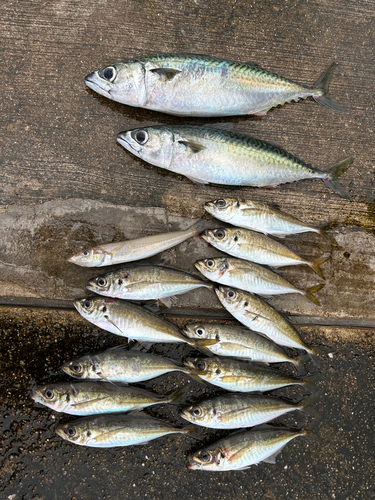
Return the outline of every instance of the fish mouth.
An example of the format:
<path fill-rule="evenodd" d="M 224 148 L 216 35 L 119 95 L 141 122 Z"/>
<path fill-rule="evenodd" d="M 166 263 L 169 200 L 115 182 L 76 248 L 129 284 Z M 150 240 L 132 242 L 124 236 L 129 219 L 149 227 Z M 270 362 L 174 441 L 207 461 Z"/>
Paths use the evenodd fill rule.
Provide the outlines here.
<path fill-rule="evenodd" d="M 86 287 L 88 290 L 98 293 L 97 290 L 97 286 L 94 281 L 95 280 L 91 280 L 87 283 Z"/>
<path fill-rule="evenodd" d="M 129 132 L 124 132 L 117 135 L 117 142 L 121 145 L 126 149 L 135 154 L 138 156 L 139 152 L 141 148 L 135 148 L 133 144 L 131 139 L 129 140 L 127 136 Z"/>
<path fill-rule="evenodd" d="M 214 203 L 215 202 L 206 202 L 203 208 L 209 213 L 213 213 L 216 212 L 216 207 Z"/>
<path fill-rule="evenodd" d="M 101 95 L 102 95 L 108 98 L 112 99 L 110 92 L 110 90 L 108 90 L 102 87 L 99 83 L 99 78 L 97 72 L 93 72 L 85 77 L 85 83 L 88 87 Z"/>
<path fill-rule="evenodd" d="M 205 231 L 200 235 L 206 242 L 210 243 L 210 239 L 212 236 L 212 232 L 211 230 L 207 230 Z"/>
<path fill-rule="evenodd" d="M 204 262 L 202 261 L 196 261 L 194 265 L 201 273 L 204 268 Z"/>
<path fill-rule="evenodd" d="M 56 434 L 60 436 L 62 438 L 66 440 L 68 440 L 67 437 L 66 433 L 64 431 L 64 427 L 57 427 L 55 430 Z"/>
<path fill-rule="evenodd" d="M 81 314 L 83 311 L 82 303 L 81 303 L 83 299 L 77 299 L 79 300 L 75 300 L 74 299 L 73 304 L 77 311 Z"/>
<path fill-rule="evenodd" d="M 188 410 L 189 409 L 181 409 L 179 412 L 180 417 L 184 418 L 185 420 L 190 421 L 190 414 Z"/>

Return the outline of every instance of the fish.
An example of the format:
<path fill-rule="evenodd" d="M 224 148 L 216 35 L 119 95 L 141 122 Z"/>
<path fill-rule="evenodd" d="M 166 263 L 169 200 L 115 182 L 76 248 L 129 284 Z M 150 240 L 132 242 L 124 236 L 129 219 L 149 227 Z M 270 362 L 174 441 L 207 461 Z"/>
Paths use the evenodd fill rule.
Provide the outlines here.
<path fill-rule="evenodd" d="M 85 417 L 63 424 L 56 426 L 56 433 L 64 439 L 74 444 L 85 446 L 103 448 L 144 444 L 150 441 L 166 435 L 175 434 L 189 434 L 194 432 L 194 428 L 191 425 L 184 428 L 177 428 L 168 423 L 161 420 L 136 411 L 124 415 L 120 414 L 112 414 L 97 416 Z"/>
<path fill-rule="evenodd" d="M 348 112 L 346 108 L 328 94 L 328 89 L 336 65 L 335 61 L 330 64 L 312 88 L 297 83 L 269 72 L 253 63 L 242 63 L 204 55 L 165 53 L 138 57 L 109 65 L 91 73 L 85 77 L 85 84 L 97 93 L 115 101 L 128 105 L 180 116 L 193 116 L 204 117 L 252 114 L 263 116 L 273 107 L 289 102 L 311 97 L 321 105 L 340 112 Z"/>
<path fill-rule="evenodd" d="M 282 348 L 267 338 L 247 328 L 231 325 L 200 322 L 198 323 L 189 323 L 184 326 L 183 333 L 190 338 L 197 339 L 216 339 L 217 343 L 206 348 L 216 355 L 229 357 L 233 357 L 256 362 L 271 363 L 290 362 L 300 368 L 301 362 L 298 358 L 290 358 Z"/>
<path fill-rule="evenodd" d="M 204 347 L 217 342 L 215 341 L 195 341 L 185 337 L 177 326 L 152 313 L 144 308 L 122 300 L 112 298 L 94 297 L 95 298 L 75 300 L 74 305 L 77 310 L 84 318 L 100 328 L 117 335 L 128 337 L 128 339 L 149 343 L 161 342 L 168 343 L 184 342 L 190 345 Z"/>
<path fill-rule="evenodd" d="M 319 266 L 330 259 L 330 254 L 325 254 L 314 261 L 308 261 L 297 254 L 281 243 L 265 235 L 249 230 L 238 228 L 221 228 L 219 229 L 207 230 L 202 234 L 202 238 L 208 243 L 216 248 L 237 258 L 276 268 L 280 267 L 300 265 L 306 265 L 312 268 L 314 272 L 324 279 L 324 276 Z"/>
<path fill-rule="evenodd" d="M 216 291 L 218 298 L 227 311 L 243 324 L 249 328 L 266 336 L 278 344 L 287 347 L 299 349 L 303 349 L 309 353 L 312 357 L 317 356 L 317 352 L 312 348 L 306 345 L 295 328 L 279 313 L 271 306 L 264 301 L 247 292 L 227 287 L 219 287 Z"/>
<path fill-rule="evenodd" d="M 161 299 L 185 293 L 192 290 L 202 287 L 212 289 L 212 285 L 203 281 L 196 277 L 183 271 L 167 267 L 147 265 L 127 266 L 90 280 L 85 288 L 98 294 L 105 296 L 123 299 L 134 300 L 152 300 Z"/>
<path fill-rule="evenodd" d="M 187 358 L 183 364 L 195 370 L 194 376 L 211 384 L 229 391 L 236 392 L 252 392 L 256 391 L 265 392 L 295 384 L 302 385 L 309 385 L 310 381 L 288 375 L 278 370 L 260 364 L 235 360 L 228 358 L 211 357 L 209 358 Z"/>
<path fill-rule="evenodd" d="M 265 423 L 289 412 L 296 411 L 304 411 L 307 405 L 305 404 L 291 404 L 283 399 L 271 396 L 248 394 L 239 394 L 233 393 L 207 399 L 195 404 L 183 408 L 180 412 L 180 416 L 193 424 L 216 429 L 232 429 L 250 427 L 256 426 Z"/>
<path fill-rule="evenodd" d="M 355 158 L 349 156 L 324 172 L 315 168 L 279 147 L 246 135 L 208 126 L 204 127 L 185 125 L 158 125 L 121 132 L 116 139 L 123 147 L 136 156 L 151 164 L 185 176 L 198 185 L 205 185 L 210 183 L 231 186 L 245 186 L 273 188 L 281 184 L 308 179 L 320 179 L 330 188 L 342 197 L 349 199 L 350 195 L 338 179 L 350 166 Z"/>
<path fill-rule="evenodd" d="M 169 403 L 179 398 L 181 394 L 181 389 L 174 393 L 168 396 L 160 396 L 154 393 L 134 387 L 120 387 L 110 383 L 104 382 L 86 382 L 63 383 L 51 384 L 35 387 L 31 396 L 34 401 L 50 408 L 56 411 L 79 416 L 108 413 L 125 412 L 146 407 L 157 404 Z"/>
<path fill-rule="evenodd" d="M 326 233 L 324 229 L 311 226 L 302 222 L 291 215 L 269 205 L 261 202 L 247 199 L 228 198 L 205 202 L 204 209 L 219 220 L 229 223 L 235 226 L 273 236 L 284 238 L 285 236 L 299 234 L 307 232 L 313 232 L 320 235 L 332 244 L 337 245 L 334 239 Z"/>
<path fill-rule="evenodd" d="M 321 289 L 324 285 L 322 284 L 303 290 L 296 287 L 288 281 L 277 274 L 268 269 L 253 263 L 239 259 L 229 258 L 211 258 L 199 260 L 195 263 L 195 267 L 207 278 L 218 283 L 260 295 L 267 296 L 296 293 L 303 295 L 315 304 L 320 305 L 319 301 L 313 294 Z"/>
<path fill-rule="evenodd" d="M 173 247 L 181 243 L 189 238 L 200 234 L 207 226 L 207 221 L 203 220 L 199 220 L 186 230 L 158 234 L 121 242 L 109 243 L 86 249 L 70 257 L 67 261 L 83 267 L 101 267 L 116 264 L 130 262 L 147 258 Z"/>
<path fill-rule="evenodd" d="M 237 470 L 243 470 L 248 468 L 252 465 L 260 462 L 271 463 L 275 463 L 277 456 L 288 442 L 298 437 L 307 435 L 310 431 L 308 430 L 294 431 L 286 429 L 276 428 L 268 428 L 270 429 L 252 430 L 233 434 L 210 445 L 189 456 L 188 468 L 194 470 L 220 471 Z"/>
<path fill-rule="evenodd" d="M 68 361 L 62 365 L 62 370 L 69 375 L 77 379 L 86 380 L 98 380 L 123 383 L 122 384 L 143 382 L 160 376 L 173 371 L 178 371 L 186 374 L 190 374 L 191 370 L 166 357 L 138 351 L 125 350 L 125 346 L 117 346 L 101 352 L 91 353 Z"/>

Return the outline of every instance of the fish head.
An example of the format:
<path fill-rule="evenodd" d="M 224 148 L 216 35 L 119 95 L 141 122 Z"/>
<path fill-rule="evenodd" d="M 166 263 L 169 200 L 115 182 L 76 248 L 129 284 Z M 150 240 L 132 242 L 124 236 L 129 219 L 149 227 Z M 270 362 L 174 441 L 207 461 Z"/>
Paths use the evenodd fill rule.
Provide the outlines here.
<path fill-rule="evenodd" d="M 107 253 L 99 247 L 95 247 L 90 249 L 86 249 L 77 254 L 74 255 L 68 259 L 68 263 L 69 262 L 79 265 L 83 267 L 97 267 L 102 265 L 105 260 Z"/>
<path fill-rule="evenodd" d="M 230 198 L 225 198 L 212 201 L 205 203 L 204 209 L 209 213 L 218 219 L 223 220 L 228 222 L 240 211 L 241 207 L 241 200 Z"/>
<path fill-rule="evenodd" d="M 206 358 L 187 358 L 184 363 L 186 367 L 187 366 L 193 369 L 193 375 L 196 375 L 204 380 L 211 381 L 221 377 L 222 372 L 221 367 L 222 363 L 218 357 L 208 357 Z"/>
<path fill-rule="evenodd" d="M 236 308 L 238 304 L 241 299 L 241 291 L 228 287 L 218 287 L 215 291 L 219 299 L 222 304 L 228 311 L 232 311 Z"/>
<path fill-rule="evenodd" d="M 35 387 L 30 397 L 36 402 L 48 407 L 56 411 L 64 411 L 64 409 L 69 402 L 70 397 L 74 391 L 72 387 L 67 387 L 67 384 L 62 385 L 56 384 L 49 384 Z"/>
<path fill-rule="evenodd" d="M 183 332 L 187 337 L 197 339 L 208 339 L 215 338 L 210 335 L 210 332 L 205 325 L 198 323 L 196 324 L 188 324 L 184 326 Z"/>
<path fill-rule="evenodd" d="M 211 402 L 208 400 L 200 404 L 194 405 L 189 406 L 184 408 L 179 412 L 181 417 L 190 422 L 195 424 L 209 427 L 212 420 L 215 416 L 214 408 Z"/>
<path fill-rule="evenodd" d="M 84 318 L 93 323 L 97 325 L 104 317 L 107 310 L 106 303 L 107 299 L 100 297 L 96 297 L 92 298 L 79 299 L 74 301 L 74 305 L 77 310 Z"/>
<path fill-rule="evenodd" d="M 228 260 L 227 258 L 213 258 L 211 259 L 203 259 L 196 262 L 195 266 L 204 276 L 213 281 L 217 281 L 225 274 L 229 267 Z"/>
<path fill-rule="evenodd" d="M 202 238 L 213 246 L 225 252 L 229 252 L 230 249 L 237 244 L 238 239 L 238 235 L 236 233 L 237 229 L 225 228 L 218 228 L 220 229 L 207 230 L 202 234 Z"/>
<path fill-rule="evenodd" d="M 145 70 L 143 64 L 137 61 L 127 61 L 113 64 L 102 68 L 90 74 L 85 77 L 85 84 L 90 88 L 101 95 L 118 102 L 133 106 L 140 106 L 144 105 L 146 97 L 145 78 Z"/>
<path fill-rule="evenodd" d="M 101 378 L 95 373 L 98 368 L 98 363 L 94 363 L 89 355 L 71 360 L 63 364 L 61 368 L 68 375 L 78 379 L 92 379 Z"/>
<path fill-rule="evenodd" d="M 189 462 L 187 467 L 192 470 L 200 470 L 215 471 L 220 470 L 224 468 L 226 456 L 225 451 L 219 447 L 213 448 L 212 446 L 203 449 L 194 454 L 191 454 L 188 458 Z"/>
<path fill-rule="evenodd" d="M 92 435 L 91 422 L 86 419 L 82 419 L 71 422 L 65 424 L 61 424 L 56 427 L 56 432 L 59 436 L 68 441 L 80 445 L 85 445 L 90 439 Z"/>
<path fill-rule="evenodd" d="M 149 163 L 163 168 L 167 168 L 171 165 L 173 153 L 174 137 L 173 133 L 166 126 L 155 126 L 136 129 L 120 133 L 117 137 L 117 141 L 127 150 Z"/>

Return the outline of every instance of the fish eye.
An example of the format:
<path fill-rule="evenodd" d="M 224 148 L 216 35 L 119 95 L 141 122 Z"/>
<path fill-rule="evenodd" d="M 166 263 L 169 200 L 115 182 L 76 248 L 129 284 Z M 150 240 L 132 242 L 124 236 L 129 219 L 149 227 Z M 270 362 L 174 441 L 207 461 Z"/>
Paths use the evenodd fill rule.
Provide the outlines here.
<path fill-rule="evenodd" d="M 196 333 L 201 336 L 202 334 L 203 336 L 204 330 L 202 328 L 198 328 L 197 330 L 196 328 Z"/>
<path fill-rule="evenodd" d="M 85 256 L 88 256 L 89 255 L 89 251 L 87 250 L 86 250 L 81 253 Z"/>
<path fill-rule="evenodd" d="M 76 430 L 72 427 L 68 427 L 66 431 L 66 435 L 67 434 L 71 437 L 75 436 L 76 432 Z"/>
<path fill-rule="evenodd" d="M 92 303 L 90 300 L 85 300 L 84 304 L 83 304 L 85 308 L 89 309 L 91 307 Z"/>
<path fill-rule="evenodd" d="M 246 300 L 244 303 L 244 307 L 247 307 L 249 304 Z"/>
<path fill-rule="evenodd" d="M 238 200 L 236 204 L 238 208 L 239 206 L 240 208 L 240 203 Z"/>
<path fill-rule="evenodd" d="M 231 291 L 228 292 L 228 297 L 233 298 L 235 297 L 235 292 L 231 290 Z"/>
<path fill-rule="evenodd" d="M 142 145 L 146 143 L 148 139 L 148 133 L 144 130 L 139 130 L 135 132 L 134 138 L 138 143 Z"/>
<path fill-rule="evenodd" d="M 200 456 L 201 460 L 205 461 L 206 462 L 210 461 L 211 457 L 211 454 L 207 452 L 202 452 Z"/>
<path fill-rule="evenodd" d="M 200 407 L 196 407 L 192 409 L 192 413 L 197 416 L 201 416 L 202 415 L 202 411 Z"/>
<path fill-rule="evenodd" d="M 204 361 L 200 361 L 196 362 L 195 366 L 200 370 L 204 370 L 206 369 L 206 365 Z"/>
<path fill-rule="evenodd" d="M 82 370 L 82 366 L 80 364 L 76 364 L 72 366 L 72 370 L 77 373 L 81 372 Z"/>
<path fill-rule="evenodd" d="M 214 261 L 212 260 L 208 260 L 207 262 L 207 266 L 209 267 L 213 267 L 214 265 Z"/>
<path fill-rule="evenodd" d="M 46 398 L 51 399 L 53 398 L 54 394 L 55 393 L 51 390 L 49 389 L 47 390 L 46 390 L 44 394 Z"/>
<path fill-rule="evenodd" d="M 118 279 L 118 285 L 122 285 L 123 283 L 122 279 Z"/>
<path fill-rule="evenodd" d="M 225 235 L 225 232 L 222 230 L 218 230 L 217 232 L 216 230 L 215 236 L 219 239 L 223 239 Z"/>
<path fill-rule="evenodd" d="M 87 436 L 89 437 L 93 434 L 92 433 L 89 429 L 87 432 Z"/>
<path fill-rule="evenodd" d="M 99 76 L 104 79 L 112 83 L 114 80 L 116 76 L 116 70 L 113 66 L 109 66 L 99 71 Z"/>
<path fill-rule="evenodd" d="M 219 199 L 216 203 L 217 206 L 221 207 L 225 207 L 226 205 L 226 201 L 222 199 L 220 201 Z"/>
<path fill-rule="evenodd" d="M 97 280 L 97 284 L 100 286 L 105 286 L 107 284 L 107 280 L 104 278 L 100 278 Z"/>
<path fill-rule="evenodd" d="M 102 307 L 102 311 L 104 314 L 107 310 L 107 307 L 105 306 Z"/>
<path fill-rule="evenodd" d="M 238 236 L 235 236 L 234 239 L 235 242 L 239 241 L 238 240 Z"/>

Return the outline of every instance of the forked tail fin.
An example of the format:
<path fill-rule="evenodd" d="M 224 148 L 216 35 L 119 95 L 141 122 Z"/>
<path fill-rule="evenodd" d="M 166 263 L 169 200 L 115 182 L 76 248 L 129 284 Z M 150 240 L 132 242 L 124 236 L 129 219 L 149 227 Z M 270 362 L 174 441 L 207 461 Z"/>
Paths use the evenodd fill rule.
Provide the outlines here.
<path fill-rule="evenodd" d="M 352 156 L 343 160 L 336 164 L 328 170 L 328 177 L 322 179 L 324 183 L 334 191 L 341 196 L 350 200 L 350 196 L 348 192 L 341 184 L 337 178 L 344 173 L 350 166 L 353 163 L 354 159 Z"/>
<path fill-rule="evenodd" d="M 321 105 L 336 111 L 343 112 L 348 112 L 347 108 L 341 104 L 336 100 L 328 94 L 328 88 L 333 75 L 334 70 L 337 64 L 334 61 L 323 73 L 319 78 L 314 86 L 313 91 L 317 93 L 312 95 L 313 99 Z"/>
<path fill-rule="evenodd" d="M 308 263 L 308 264 L 321 278 L 325 279 L 323 274 L 320 268 L 320 265 L 330 259 L 330 254 L 326 254 L 321 257 L 320 258 Z"/>
<path fill-rule="evenodd" d="M 318 306 L 320 306 L 321 305 L 319 301 L 313 294 L 317 292 L 322 288 L 324 287 L 324 284 L 320 284 L 315 286 L 308 288 L 310 289 L 305 290 L 306 297 L 311 301 Z"/>

